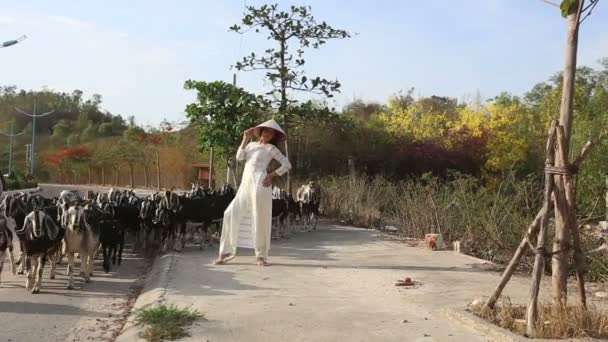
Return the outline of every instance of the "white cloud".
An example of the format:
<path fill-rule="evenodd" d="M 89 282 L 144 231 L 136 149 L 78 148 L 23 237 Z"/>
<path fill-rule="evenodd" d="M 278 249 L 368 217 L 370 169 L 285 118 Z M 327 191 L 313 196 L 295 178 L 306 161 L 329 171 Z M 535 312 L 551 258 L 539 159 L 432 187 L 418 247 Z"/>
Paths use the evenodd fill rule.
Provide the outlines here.
<path fill-rule="evenodd" d="M 92 26 L 92 24 L 88 22 L 79 19 L 62 16 L 55 15 L 51 15 L 47 17 L 52 21 L 56 23 L 72 27 L 80 27 L 78 28 L 88 27 Z"/>

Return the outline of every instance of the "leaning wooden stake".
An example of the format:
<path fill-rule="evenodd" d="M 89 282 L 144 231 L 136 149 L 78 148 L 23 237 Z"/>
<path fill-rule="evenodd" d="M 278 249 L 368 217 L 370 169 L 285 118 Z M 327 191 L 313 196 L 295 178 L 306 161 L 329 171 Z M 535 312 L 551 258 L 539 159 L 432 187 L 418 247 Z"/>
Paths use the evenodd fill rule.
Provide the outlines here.
<path fill-rule="evenodd" d="M 567 183 L 566 192 L 566 196 L 568 204 L 570 208 L 571 220 L 572 224 L 571 227 L 572 239 L 574 251 L 574 259 L 579 295 L 579 300 L 582 307 L 586 309 L 586 295 L 584 282 L 585 262 L 585 256 L 582 250 L 580 238 L 579 226 L 576 217 L 576 211 L 574 193 L 571 180 Z M 593 142 L 588 141 L 583 147 L 576 160 L 572 163 L 571 170 L 573 172 L 577 172 L 585 158 L 586 158 L 594 144 Z M 603 135 L 599 136 L 598 140 L 602 139 Z"/>
<path fill-rule="evenodd" d="M 542 215 L 542 208 L 536 216 L 532 223 L 528 227 L 525 235 L 518 247 L 510 262 L 504 271 L 498 284 L 489 300 L 487 302 L 485 306 L 490 309 L 494 309 L 496 302 L 501 295 L 504 288 L 511 278 L 522 257 L 526 254 L 529 246 L 529 242 L 535 238 L 539 228 Z"/>
<path fill-rule="evenodd" d="M 538 235 L 535 260 L 532 277 L 532 283 L 529 302 L 527 309 L 527 326 L 526 331 L 528 336 L 535 336 L 538 319 L 538 298 L 541 280 L 544 272 L 544 264 L 546 253 L 545 243 L 546 238 L 550 212 L 552 207 L 552 201 L 551 196 L 554 186 L 554 178 L 551 172 L 545 168 L 545 182 L 543 198 L 543 203 L 541 211 L 540 229 Z M 555 141 L 556 121 L 553 121 L 549 134 L 546 149 L 546 153 L 545 166 L 553 166 L 555 159 Z"/>
<path fill-rule="evenodd" d="M 568 216 L 569 231 L 571 234 L 572 242 L 572 246 L 574 250 L 574 255 L 575 271 L 577 279 L 577 285 L 579 292 L 579 298 L 581 307 L 586 308 L 586 298 L 584 280 L 584 256 L 582 252 L 579 232 L 576 215 L 576 207 L 574 189 L 572 177 L 572 169 L 569 163 L 568 171 L 561 178 L 564 185 L 564 192 Z M 565 145 L 566 141 L 564 137 L 558 135 L 558 138 L 562 139 L 561 144 L 563 146 Z M 565 149 L 562 149 L 563 157 L 566 161 Z"/>

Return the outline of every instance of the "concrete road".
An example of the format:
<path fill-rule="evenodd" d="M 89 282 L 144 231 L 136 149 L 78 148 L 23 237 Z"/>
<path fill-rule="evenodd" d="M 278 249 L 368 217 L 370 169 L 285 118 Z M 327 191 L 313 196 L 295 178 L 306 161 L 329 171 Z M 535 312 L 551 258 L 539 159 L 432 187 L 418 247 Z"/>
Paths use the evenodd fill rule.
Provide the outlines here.
<path fill-rule="evenodd" d="M 65 273 L 65 263 L 59 266 L 56 280 L 49 280 L 48 266 L 44 272 L 41 293 L 34 296 L 25 290 L 25 276 L 11 276 L 7 259 L 1 276 L 0 291 L 0 326 L 2 330 L 0 341 L 27 342 L 54 341 L 111 341 L 120 330 L 136 296 L 143 284 L 142 279 L 150 263 L 130 253 L 128 249 L 123 255 L 123 264 L 119 267 L 113 267 L 110 273 L 106 274 L 101 270 L 100 261 L 96 263 L 95 272 L 91 283 L 83 283 L 79 277 L 75 277 L 75 290 L 66 290 L 67 280 Z M 79 187 L 70 187 L 50 185 L 41 185 L 42 190 L 41 194 L 45 196 L 57 196 L 61 190 L 68 188 L 75 189 Z"/>
<path fill-rule="evenodd" d="M 492 340 L 448 319 L 443 312 L 447 307 L 463 308 L 474 299 L 487 297 L 498 281 L 499 273 L 486 271 L 487 265 L 477 259 L 449 251 L 433 251 L 399 242 L 375 231 L 327 224 L 310 233 L 300 233 L 287 240 L 273 241 L 269 260 L 273 265 L 265 268 L 257 266 L 251 250 L 239 250 L 239 256 L 226 265 L 216 267 L 210 263 L 217 256 L 217 248 L 208 248 L 203 251 L 190 247 L 180 253 L 160 259 L 151 272 L 145 288 L 135 304 L 135 309 L 162 300 L 166 303 L 193 307 L 204 313 L 207 320 L 195 324 L 190 330 L 191 337 L 182 340 L 215 342 L 244 341 L 254 342 L 307 341 L 323 342 L 346 341 L 485 341 Z M 504 294 L 516 300 L 525 301 L 530 281 L 515 276 Z M 116 342 L 142 341 L 137 337 L 140 327 L 128 325 Z M 409 276 L 421 285 L 413 288 L 395 287 L 396 280 Z"/>

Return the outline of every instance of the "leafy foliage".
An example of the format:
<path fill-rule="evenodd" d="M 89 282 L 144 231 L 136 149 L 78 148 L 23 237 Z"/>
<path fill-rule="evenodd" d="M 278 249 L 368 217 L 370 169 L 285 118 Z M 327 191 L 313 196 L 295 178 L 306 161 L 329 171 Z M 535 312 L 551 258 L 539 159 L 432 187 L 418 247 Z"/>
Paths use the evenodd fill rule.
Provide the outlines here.
<path fill-rule="evenodd" d="M 185 89 L 197 91 L 197 102 L 189 104 L 186 108 L 187 116 L 192 124 L 199 130 L 199 138 L 202 149 L 216 148 L 227 157 L 234 154 L 243 135 L 243 131 L 254 126 L 263 113 L 268 104 L 262 98 L 230 84 L 221 81 L 207 82 L 188 80 L 185 84 Z"/>
<path fill-rule="evenodd" d="M 287 91 L 306 91 L 332 97 L 334 92 L 339 91 L 340 83 L 336 80 L 334 81 L 319 77 L 308 77 L 304 71 L 305 60 L 304 55 L 307 48 L 317 49 L 332 39 L 342 39 L 351 37 L 350 33 L 344 30 L 333 28 L 324 21 L 319 24 L 312 14 L 310 6 L 291 6 L 288 12 L 279 10 L 277 3 L 270 5 L 263 5 L 258 8 L 252 6 L 248 7 L 240 25 L 231 26 L 230 30 L 242 34 L 254 29 L 256 33 L 263 31 L 267 34 L 267 39 L 275 42 L 277 46 L 273 48 L 268 48 L 261 56 L 253 52 L 236 63 L 236 69 L 248 71 L 259 70 L 265 72 L 265 76 L 270 82 L 273 89 L 266 95 L 272 95 L 279 104 L 280 112 L 284 112 L 288 106 L 296 101 L 287 99 Z"/>
<path fill-rule="evenodd" d="M 89 100 L 83 99 L 83 92 L 75 89 L 71 94 L 63 92 L 58 92 L 48 89 L 43 89 L 39 91 L 28 91 L 19 89 L 15 86 L 2 86 L 0 90 L 0 124 L 15 120 L 15 131 L 19 132 L 25 129 L 31 134 L 30 118 L 23 115 L 15 115 L 14 110 L 15 106 L 27 112 L 33 111 L 35 102 L 37 114 L 54 109 L 54 114 L 40 118 L 36 121 L 37 133 L 44 134 L 53 132 L 59 128 L 63 140 L 70 134 L 75 133 L 79 134 L 91 124 L 98 125 L 105 122 L 114 123 L 114 134 L 120 134 L 126 127 L 124 121 L 120 116 L 101 110 L 102 96 L 94 93 Z M 56 127 L 61 122 L 60 127 Z M 64 130 L 69 127 L 68 131 Z"/>
<path fill-rule="evenodd" d="M 562 17 L 566 18 L 570 12 L 573 6 L 578 6 L 578 0 L 562 0 L 562 1 L 560 4 L 560 8 Z"/>

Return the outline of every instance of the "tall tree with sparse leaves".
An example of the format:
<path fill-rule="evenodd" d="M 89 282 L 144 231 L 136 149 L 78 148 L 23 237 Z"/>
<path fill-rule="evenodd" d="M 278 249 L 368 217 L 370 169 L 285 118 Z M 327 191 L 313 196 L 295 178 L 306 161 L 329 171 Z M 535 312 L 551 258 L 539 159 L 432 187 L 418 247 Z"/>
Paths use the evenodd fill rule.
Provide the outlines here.
<path fill-rule="evenodd" d="M 259 7 L 250 6 L 246 9 L 241 24 L 232 26 L 230 30 L 242 34 L 253 30 L 257 33 L 267 34 L 267 39 L 272 40 L 276 47 L 267 48 L 262 55 L 258 55 L 254 52 L 238 61 L 235 66 L 237 70 L 250 71 L 263 71 L 270 82 L 272 89 L 266 94 L 273 97 L 273 102 L 278 104 L 278 111 L 283 120 L 283 128 L 287 134 L 290 127 L 290 114 L 288 110 L 289 105 L 296 102 L 293 97 L 288 96 L 290 92 L 306 92 L 332 97 L 335 92 L 339 92 L 340 83 L 336 80 L 308 76 L 304 70 L 305 62 L 305 50 L 309 48 L 318 49 L 329 40 L 350 38 L 352 34 L 347 31 L 334 28 L 324 21 L 318 22 L 311 12 L 311 6 L 291 6 L 288 11 L 279 10 L 278 3 Z"/>

